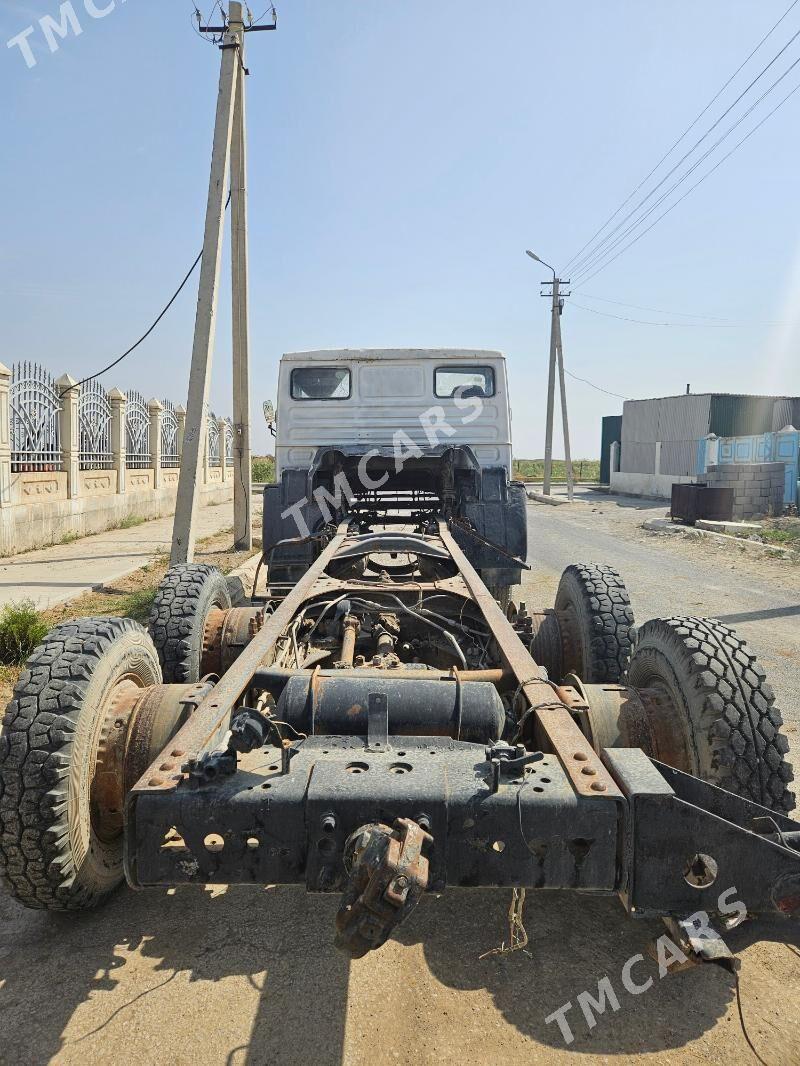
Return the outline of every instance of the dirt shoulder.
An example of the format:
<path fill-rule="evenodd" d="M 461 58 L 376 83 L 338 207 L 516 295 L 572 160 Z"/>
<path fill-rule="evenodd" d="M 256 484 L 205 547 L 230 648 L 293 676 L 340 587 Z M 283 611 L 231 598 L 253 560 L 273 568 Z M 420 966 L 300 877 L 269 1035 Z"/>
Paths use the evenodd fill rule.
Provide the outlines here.
<path fill-rule="evenodd" d="M 86 593 L 75 599 L 42 612 L 42 617 L 49 628 L 69 619 L 96 616 L 130 617 L 145 625 L 156 591 L 169 566 L 169 557 L 165 554 L 150 563 L 95 592 Z M 233 550 L 232 532 L 227 530 L 198 541 L 195 561 L 218 567 L 223 573 L 227 573 L 243 564 L 248 559 L 248 554 Z M 0 707 L 5 708 L 12 696 L 13 687 L 23 667 L 0 667 Z M 260 546 L 260 540 L 254 542 L 255 547 Z"/>
<path fill-rule="evenodd" d="M 785 589 L 800 590 L 800 554 L 795 557 L 779 552 L 772 554 L 767 550 L 752 551 L 744 541 L 705 535 L 702 531 L 676 524 L 665 530 L 643 529 L 643 522 L 668 516 L 668 507 L 621 497 L 579 500 L 571 505 L 557 508 L 559 518 L 568 518 L 579 526 L 588 524 L 626 540 L 647 544 L 663 545 L 665 549 L 690 561 L 699 561 L 731 568 L 771 581 L 779 582 Z"/>

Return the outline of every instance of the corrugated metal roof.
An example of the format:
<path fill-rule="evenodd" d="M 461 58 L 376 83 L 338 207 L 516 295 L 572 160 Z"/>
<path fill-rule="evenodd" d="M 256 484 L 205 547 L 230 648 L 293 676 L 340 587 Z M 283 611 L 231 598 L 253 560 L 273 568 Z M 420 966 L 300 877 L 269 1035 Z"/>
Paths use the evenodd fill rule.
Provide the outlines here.
<path fill-rule="evenodd" d="M 715 396 L 735 396 L 758 397 L 765 394 L 744 394 L 724 392 L 691 392 L 687 394 L 686 392 L 677 394 L 670 394 L 667 396 L 643 398 L 633 402 L 642 402 L 643 400 L 683 398 L 686 396 L 706 396 L 710 397 Z"/>
<path fill-rule="evenodd" d="M 672 441 L 697 441 L 709 433 L 709 415 L 713 397 L 708 394 L 689 394 L 676 397 L 665 397 L 660 401 L 659 412 L 659 420 L 656 439 L 663 442 Z"/>
<path fill-rule="evenodd" d="M 695 475 L 697 471 L 698 440 L 682 440 L 680 441 L 666 441 L 662 443 L 660 455 L 660 473 L 677 476 Z"/>
<path fill-rule="evenodd" d="M 782 397 L 754 395 L 716 394 L 712 397 L 710 413 L 710 431 L 721 437 L 748 436 L 772 431 L 774 403 Z"/>
<path fill-rule="evenodd" d="M 655 473 L 655 442 L 645 442 L 623 441 L 621 447 L 620 471 L 631 473 Z"/>
<path fill-rule="evenodd" d="M 709 415 L 711 394 L 691 394 L 682 396 L 643 400 L 626 401 L 623 406 L 622 440 L 643 442 L 697 440 L 708 434 Z"/>
<path fill-rule="evenodd" d="M 773 408 L 772 427 L 772 431 L 780 431 L 788 425 L 793 425 L 796 429 L 800 429 L 800 398 L 797 397 L 793 398 L 783 398 L 776 401 Z"/>
<path fill-rule="evenodd" d="M 637 442 L 653 442 L 657 439 L 655 435 L 657 431 L 660 400 L 656 399 L 630 400 L 623 404 L 622 442 L 632 441 Z"/>

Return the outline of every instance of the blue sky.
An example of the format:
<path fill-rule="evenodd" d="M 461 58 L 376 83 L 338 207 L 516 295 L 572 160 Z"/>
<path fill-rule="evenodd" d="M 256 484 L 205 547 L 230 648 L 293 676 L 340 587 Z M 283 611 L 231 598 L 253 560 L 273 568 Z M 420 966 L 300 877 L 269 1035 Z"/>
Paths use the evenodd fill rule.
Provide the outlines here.
<path fill-rule="evenodd" d="M 469 346 L 502 348 L 509 356 L 517 456 L 541 456 L 549 317 L 537 283 L 548 274 L 523 256 L 527 246 L 558 266 L 568 260 L 655 163 L 788 5 L 789 0 L 677 0 L 659 5 L 623 0 L 550 4 L 528 1 L 281 0 L 278 33 L 249 36 L 251 323 L 256 446 L 267 444 L 258 409 L 273 394 L 281 351 L 333 346 Z M 28 70 L 18 48 L 0 49 L 0 81 L 5 127 L 1 188 L 4 206 L 0 254 L 1 361 L 30 358 L 79 377 L 103 365 L 137 339 L 169 296 L 201 245 L 219 54 L 191 31 L 191 0 L 119 0 L 105 19 L 90 19 L 83 0 L 72 0 L 82 30 L 51 55 L 36 20 L 59 11 L 59 0 L 2 0 L 0 34 L 6 41 L 32 24 L 36 67 Z M 576 292 L 669 311 L 710 315 L 746 325 L 741 328 L 650 327 L 608 318 L 568 305 L 562 323 L 568 369 L 628 398 L 704 390 L 800 393 L 798 130 L 800 92 L 700 188 L 617 262 Z M 196 293 L 192 282 L 154 336 L 103 382 L 181 401 L 185 397 Z M 568 379 L 575 455 L 597 455 L 601 414 L 620 412 L 622 402 Z M 230 411 L 230 324 L 225 274 L 211 395 L 218 414 Z M 800 4 L 726 94 L 727 102 L 800 26 Z M 611 313 L 660 321 L 690 322 L 575 296 L 573 300 Z M 800 37 L 782 67 L 800 55 Z M 800 79 L 800 68 L 784 82 L 788 90 Z"/>

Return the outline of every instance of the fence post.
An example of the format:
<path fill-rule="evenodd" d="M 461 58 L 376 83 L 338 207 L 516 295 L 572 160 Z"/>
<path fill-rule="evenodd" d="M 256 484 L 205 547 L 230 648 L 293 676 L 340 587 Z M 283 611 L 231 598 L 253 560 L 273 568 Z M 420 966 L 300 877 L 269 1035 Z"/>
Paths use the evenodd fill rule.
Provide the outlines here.
<path fill-rule="evenodd" d="M 186 410 L 181 404 L 175 407 L 175 413 L 177 424 L 177 429 L 176 448 L 178 455 L 182 458 L 185 429 Z"/>
<path fill-rule="evenodd" d="M 112 388 L 108 393 L 108 399 L 111 409 L 111 451 L 113 458 L 113 467 L 117 473 L 117 494 L 126 492 L 126 398 L 124 393 L 117 388 Z"/>
<path fill-rule="evenodd" d="M 610 474 L 620 471 L 621 445 L 619 441 L 614 441 L 611 443 L 610 454 Z"/>
<path fill-rule="evenodd" d="M 209 471 L 210 467 L 209 440 L 208 426 L 209 420 L 209 414 L 207 410 L 204 414 L 201 432 L 203 433 L 203 484 L 207 485 L 210 481 Z"/>
<path fill-rule="evenodd" d="M 699 473 L 706 473 L 710 466 L 717 465 L 719 460 L 719 451 L 720 439 L 714 434 L 710 434 L 705 437 L 705 448 L 703 470 Z"/>
<path fill-rule="evenodd" d="M 10 390 L 11 370 L 0 362 L 0 507 L 11 505 L 11 451 L 10 428 Z"/>
<path fill-rule="evenodd" d="M 67 497 L 72 500 L 80 495 L 80 445 L 79 422 L 80 388 L 76 379 L 65 373 L 55 382 L 61 397 L 61 409 L 59 415 L 63 468 L 67 474 Z"/>
<path fill-rule="evenodd" d="M 219 450 L 220 458 L 221 480 L 223 483 L 227 480 L 228 474 L 227 470 L 226 441 L 226 432 L 227 424 L 225 418 L 216 418 L 219 436 Z"/>
<path fill-rule="evenodd" d="M 150 417 L 149 434 L 149 447 L 153 472 L 153 484 L 154 490 L 160 489 L 162 482 L 162 469 L 161 465 L 162 451 L 162 419 L 163 405 L 158 399 L 154 398 L 147 403 Z"/>

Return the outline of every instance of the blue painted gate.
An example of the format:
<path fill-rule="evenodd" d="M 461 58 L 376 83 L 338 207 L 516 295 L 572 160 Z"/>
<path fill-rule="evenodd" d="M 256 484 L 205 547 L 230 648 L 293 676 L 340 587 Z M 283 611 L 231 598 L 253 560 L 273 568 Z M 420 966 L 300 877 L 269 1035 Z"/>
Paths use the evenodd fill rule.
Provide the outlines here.
<path fill-rule="evenodd" d="M 798 504 L 798 482 L 800 478 L 800 431 L 770 433 L 740 437 L 720 438 L 718 460 L 719 464 L 781 462 L 785 463 L 785 477 L 784 500 L 785 505 Z"/>

